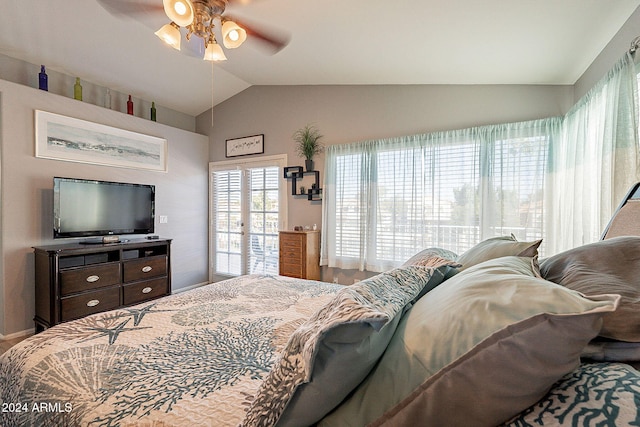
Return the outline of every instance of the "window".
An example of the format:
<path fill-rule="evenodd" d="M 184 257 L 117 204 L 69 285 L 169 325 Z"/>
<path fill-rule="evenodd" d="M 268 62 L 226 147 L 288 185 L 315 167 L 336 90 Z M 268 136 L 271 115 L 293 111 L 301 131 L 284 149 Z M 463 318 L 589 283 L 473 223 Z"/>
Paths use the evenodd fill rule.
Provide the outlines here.
<path fill-rule="evenodd" d="M 323 262 L 332 267 L 382 271 L 398 265 L 423 248 L 437 246 L 461 253 L 483 239 L 513 233 L 521 240 L 538 239 L 543 236 L 544 218 L 543 212 L 545 175 L 550 142 L 559 127 L 557 118 L 539 121 L 423 135 L 405 138 L 329 147 L 327 151 L 327 171 L 324 215 Z"/>

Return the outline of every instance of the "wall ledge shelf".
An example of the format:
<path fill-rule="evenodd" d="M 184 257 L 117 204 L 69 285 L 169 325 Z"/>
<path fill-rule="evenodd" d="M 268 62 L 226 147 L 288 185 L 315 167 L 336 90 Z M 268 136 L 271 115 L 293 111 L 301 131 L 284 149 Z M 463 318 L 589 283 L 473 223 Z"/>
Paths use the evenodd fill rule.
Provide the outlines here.
<path fill-rule="evenodd" d="M 310 201 L 322 201 L 322 189 L 320 186 L 320 172 L 316 170 L 309 171 L 305 171 L 302 166 L 285 166 L 283 174 L 284 178 L 292 180 L 292 196 L 297 197 L 305 197 Z M 314 175 L 314 182 L 311 188 L 306 189 L 303 193 L 298 191 L 298 181 L 302 179 L 306 175 Z"/>

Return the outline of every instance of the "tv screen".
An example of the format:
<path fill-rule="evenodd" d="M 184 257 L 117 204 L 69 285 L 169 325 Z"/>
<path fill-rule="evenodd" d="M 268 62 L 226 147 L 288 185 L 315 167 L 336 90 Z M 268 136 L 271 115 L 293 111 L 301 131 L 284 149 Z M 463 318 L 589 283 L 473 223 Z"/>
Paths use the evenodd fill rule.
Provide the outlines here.
<path fill-rule="evenodd" d="M 83 237 L 129 234 L 145 234 L 154 232 L 154 220 L 155 186 L 151 185 L 102 181 L 70 178 L 54 177 L 54 238 Z"/>

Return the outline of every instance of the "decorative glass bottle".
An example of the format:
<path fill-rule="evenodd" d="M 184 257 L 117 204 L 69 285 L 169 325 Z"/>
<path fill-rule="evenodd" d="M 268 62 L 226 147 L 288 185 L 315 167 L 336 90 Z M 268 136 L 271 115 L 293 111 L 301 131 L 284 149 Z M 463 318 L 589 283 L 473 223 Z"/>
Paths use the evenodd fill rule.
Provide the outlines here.
<path fill-rule="evenodd" d="M 150 111 L 150 119 L 155 122 L 156 120 L 156 111 L 155 102 L 152 102 L 151 108 Z"/>
<path fill-rule="evenodd" d="M 41 90 L 48 91 L 48 77 L 46 73 L 45 66 L 41 64 L 41 70 L 39 74 L 39 89 Z"/>
<path fill-rule="evenodd" d="M 127 108 L 127 114 L 133 115 L 133 103 L 131 95 L 128 95 Z"/>
<path fill-rule="evenodd" d="M 75 82 L 74 89 L 74 99 L 82 101 L 82 88 L 79 77 L 77 77 Z"/>

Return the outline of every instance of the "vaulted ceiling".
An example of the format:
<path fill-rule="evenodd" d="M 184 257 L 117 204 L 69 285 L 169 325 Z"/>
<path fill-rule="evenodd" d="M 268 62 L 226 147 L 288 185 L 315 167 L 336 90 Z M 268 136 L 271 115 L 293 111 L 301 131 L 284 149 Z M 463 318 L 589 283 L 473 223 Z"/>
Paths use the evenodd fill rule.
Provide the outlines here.
<path fill-rule="evenodd" d="M 640 4 L 640 0 L 402 0 L 396 2 L 377 0 L 255 0 L 235 3 L 227 8 L 229 13 L 291 38 L 288 46 L 273 56 L 255 40 L 248 40 L 241 48 L 225 51 L 228 61 L 214 64 L 186 55 L 167 47 L 154 35 L 154 31 L 169 21 L 162 13 L 146 13 L 129 16 L 111 14 L 95 0 L 0 0 L 0 53 L 36 64 L 47 64 L 48 68 L 145 99 L 152 99 L 161 105 L 195 116 L 252 85 L 465 84 L 573 84 L 582 74 Z M 163 0 L 128 0 L 161 6 Z"/>

